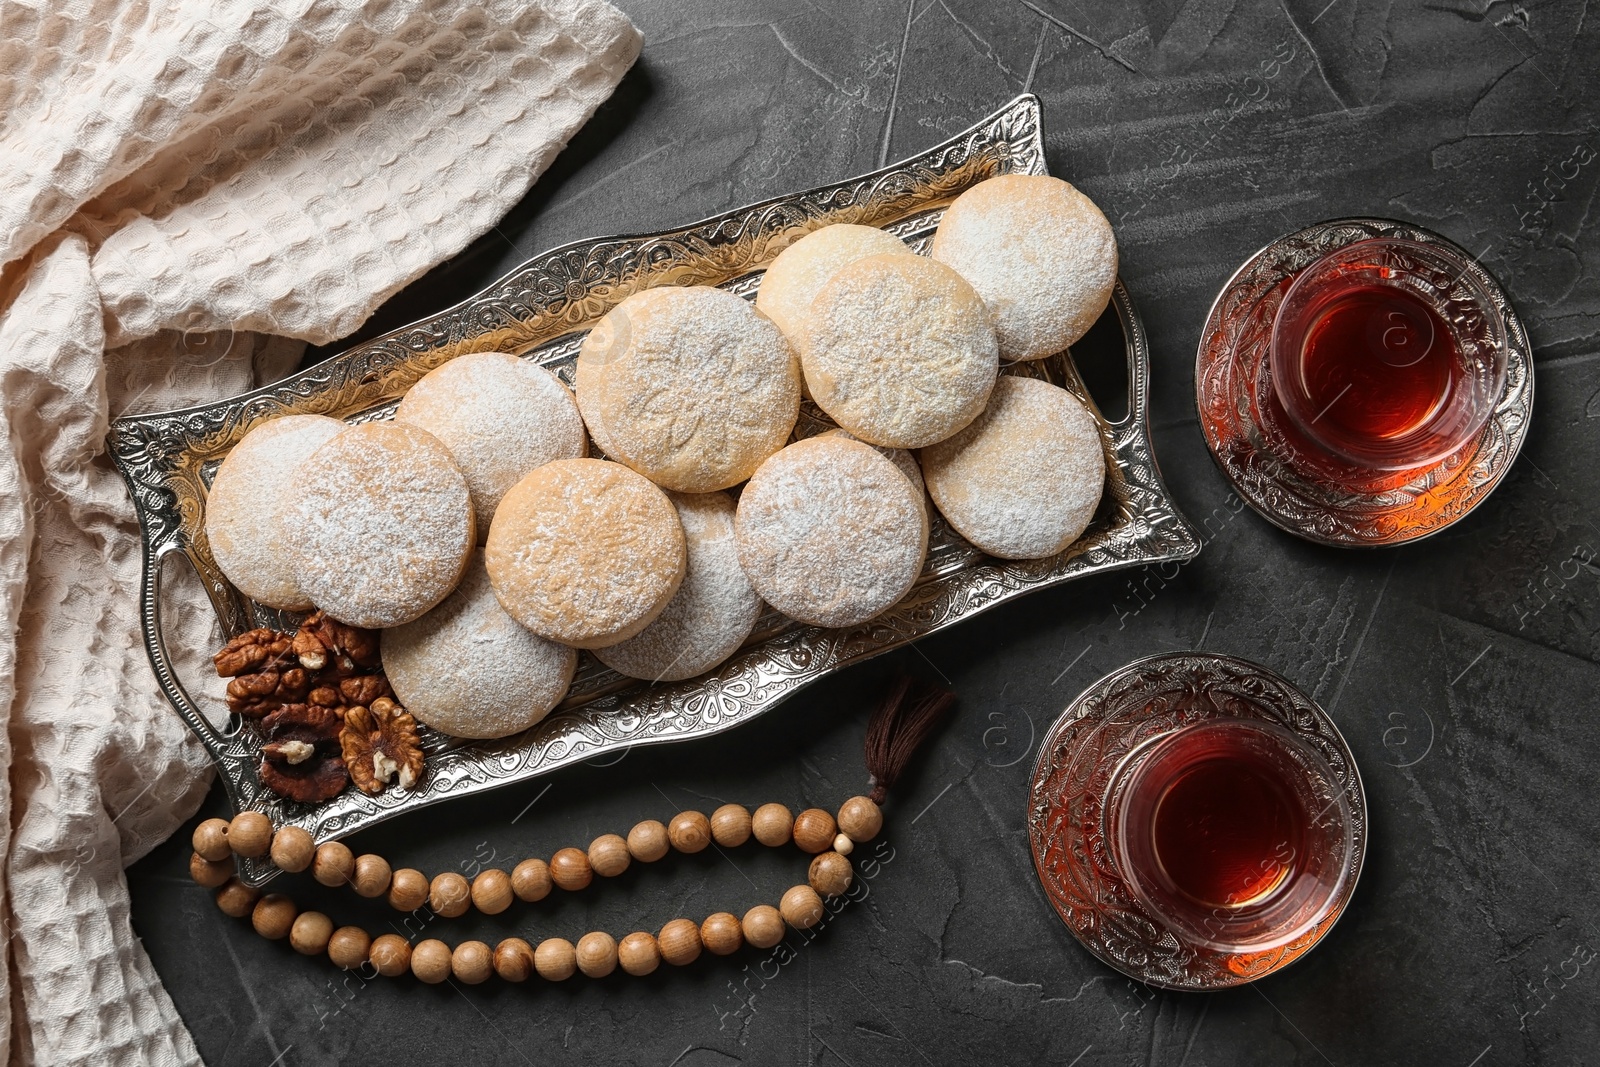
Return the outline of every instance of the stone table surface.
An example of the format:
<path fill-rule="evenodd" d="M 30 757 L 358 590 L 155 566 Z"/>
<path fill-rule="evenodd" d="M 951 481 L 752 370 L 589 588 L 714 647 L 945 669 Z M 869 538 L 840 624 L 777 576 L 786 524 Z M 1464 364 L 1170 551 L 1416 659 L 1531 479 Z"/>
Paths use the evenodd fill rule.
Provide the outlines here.
<path fill-rule="evenodd" d="M 1593 213 L 1600 172 L 1600 27 L 1581 0 L 1151 0 L 1115 5 L 1076 0 L 618 0 L 647 36 L 639 65 L 519 206 L 495 230 L 382 308 L 362 337 L 445 307 L 542 249 L 595 234 L 657 229 L 871 169 L 941 140 L 1026 89 L 1042 97 L 1049 165 L 1103 205 L 1120 238 L 1123 275 L 1152 337 L 1156 451 L 1178 504 L 1207 531 L 1204 551 L 1173 578 L 1131 571 L 1042 592 L 813 687 L 769 715 L 710 741 L 648 750 L 395 820 L 350 842 L 428 871 L 510 864 L 677 811 L 729 802 L 832 806 L 861 787 L 864 716 L 898 670 L 950 684 L 960 709 L 895 799 L 870 892 L 776 964 L 757 952 L 636 978 L 471 987 L 349 979 L 223 917 L 185 875 L 188 828 L 129 871 L 134 924 L 210 1065 L 451 1063 L 800 1064 L 1581 1064 L 1600 1056 L 1600 790 L 1596 694 L 1600 687 L 1600 280 Z M 1365 872 L 1350 909 L 1319 948 L 1287 971 L 1217 994 L 1160 993 L 1113 974 L 1079 946 L 1048 905 L 1029 860 L 1023 812 L 1035 743 L 1069 700 L 1095 678 L 1140 655 L 1196 647 L 1239 654 L 1283 672 L 1327 707 L 1355 751 L 1370 796 L 1372 836 Z M 1205 450 L 1193 408 L 1193 359 L 1204 312 L 1232 269 L 1273 236 L 1319 219 L 1358 213 L 1413 219 L 1465 245 L 1498 274 L 1530 328 L 1537 356 L 1537 411 L 1522 456 L 1494 496 L 1458 527 L 1411 547 L 1359 552 L 1314 547 L 1277 531 L 1236 501 Z M 450 938 L 656 929 L 667 920 L 772 901 L 804 872 L 794 853 L 713 851 L 628 873 L 606 890 L 451 926 Z M 338 917 L 381 924 L 385 911 L 311 893 Z M 201 815 L 228 814 L 216 788 Z"/>

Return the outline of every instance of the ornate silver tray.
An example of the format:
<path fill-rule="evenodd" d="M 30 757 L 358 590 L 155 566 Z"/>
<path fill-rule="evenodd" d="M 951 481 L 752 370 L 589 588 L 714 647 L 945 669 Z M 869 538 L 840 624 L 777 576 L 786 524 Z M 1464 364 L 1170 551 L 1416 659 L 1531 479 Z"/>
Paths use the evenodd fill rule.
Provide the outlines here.
<path fill-rule="evenodd" d="M 1290 533 L 1323 545 L 1373 547 L 1403 543 L 1429 536 L 1462 519 L 1487 498 L 1508 471 L 1526 435 L 1533 402 L 1533 360 L 1528 334 L 1500 285 L 1465 249 L 1422 227 L 1378 218 L 1346 218 L 1320 222 L 1275 240 L 1246 261 L 1227 282 L 1214 303 L 1201 336 L 1196 362 L 1196 403 L 1207 444 L 1217 464 L 1243 498 L 1266 519 Z M 1279 454 L 1286 448 L 1270 430 L 1268 351 L 1275 315 L 1293 275 L 1322 256 L 1362 239 L 1391 236 L 1445 246 L 1467 259 L 1506 325 L 1508 378 L 1489 421 L 1474 442 L 1428 468 L 1398 472 L 1377 472 L 1363 477 L 1346 467 L 1330 472 L 1334 477 L 1318 477 L 1318 460 L 1311 456 Z"/>
<path fill-rule="evenodd" d="M 556 768 L 639 745 L 690 739 L 726 730 L 764 712 L 804 686 L 846 665 L 889 651 L 1026 593 L 1101 571 L 1193 557 L 1200 542 L 1170 500 L 1153 457 L 1148 430 L 1149 351 L 1140 321 L 1120 281 L 1107 314 L 1120 323 L 1128 365 L 1128 413 L 1115 423 L 1101 417 L 1066 353 L 1012 371 L 1045 376 L 1084 397 L 1100 420 L 1108 463 L 1107 489 L 1097 518 L 1079 541 L 1055 558 L 1003 563 L 980 554 L 936 519 L 926 570 L 902 603 L 867 624 L 839 631 L 804 626 L 769 611 L 744 649 L 713 672 L 683 683 L 646 685 L 615 675 L 586 654 L 571 692 L 559 709 L 526 733 L 498 741 L 468 742 L 423 730 L 428 769 L 416 788 L 370 797 L 354 789 L 316 807 L 285 802 L 258 783 L 254 725 L 233 720 L 219 730 L 175 674 L 163 632 L 160 605 L 165 566 L 181 557 L 197 571 L 226 634 L 298 621 L 248 601 L 226 581 L 214 563 L 203 531 L 207 488 L 222 457 L 255 424 L 287 413 L 320 413 L 355 422 L 389 417 L 398 399 L 426 372 L 464 352 L 507 351 L 548 366 L 571 385 L 577 348 L 588 327 L 631 292 L 662 284 L 713 284 L 752 298 L 765 265 L 790 242 L 825 223 L 850 222 L 883 226 L 923 250 L 950 199 L 995 173 L 1045 173 L 1038 100 L 1025 94 L 968 130 L 922 154 L 858 178 L 757 203 L 674 231 L 582 241 L 539 255 L 461 304 L 357 347 L 263 389 L 206 406 L 116 420 L 108 447 L 133 496 L 143 534 L 142 629 L 159 686 L 212 756 L 235 808 L 264 811 L 276 825 L 297 824 L 326 842 L 423 805 L 534 778 Z M 276 869 L 257 859 L 241 864 L 241 878 L 259 885 Z M 808 406 L 795 433 L 804 437 L 830 425 Z"/>
<path fill-rule="evenodd" d="M 1352 897 L 1364 864 L 1369 828 L 1364 788 L 1353 755 L 1327 712 L 1284 678 L 1250 661 L 1213 653 L 1177 652 L 1138 659 L 1091 684 L 1061 715 L 1043 740 L 1031 784 L 1027 823 L 1036 870 L 1054 908 L 1080 943 L 1103 962 L 1122 973 L 1155 987 L 1202 991 L 1232 987 L 1275 972 L 1303 956 L 1331 929 Z M 1252 718 L 1275 723 L 1293 732 L 1325 761 L 1349 808 L 1352 847 L 1344 881 L 1325 914 L 1311 928 L 1287 944 L 1262 952 L 1226 953 L 1191 942 L 1156 919 L 1129 888 L 1101 832 L 1108 776 L 1132 747 L 1183 726 L 1218 717 Z"/>

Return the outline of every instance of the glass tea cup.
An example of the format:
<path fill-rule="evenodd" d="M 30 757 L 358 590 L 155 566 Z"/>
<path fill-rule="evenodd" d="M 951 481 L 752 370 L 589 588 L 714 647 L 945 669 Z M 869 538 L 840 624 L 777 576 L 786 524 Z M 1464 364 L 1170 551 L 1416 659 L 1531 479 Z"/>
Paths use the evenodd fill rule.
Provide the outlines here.
<path fill-rule="evenodd" d="M 1268 359 L 1273 393 L 1291 434 L 1336 460 L 1355 467 L 1381 471 L 1414 469 L 1437 463 L 1472 442 L 1488 420 L 1505 386 L 1507 357 L 1506 325 L 1468 259 L 1449 247 L 1384 236 L 1355 242 L 1312 262 L 1296 274 L 1274 318 Z"/>
<path fill-rule="evenodd" d="M 1348 879 L 1356 846 L 1346 792 L 1315 748 L 1278 724 L 1246 718 L 1218 718 L 1201 721 L 1158 736 L 1128 754 L 1115 775 L 1106 810 L 1108 835 L 1128 888 L 1150 914 L 1187 941 L 1227 954 L 1260 953 L 1286 945 L 1305 935 L 1331 913 Z"/>

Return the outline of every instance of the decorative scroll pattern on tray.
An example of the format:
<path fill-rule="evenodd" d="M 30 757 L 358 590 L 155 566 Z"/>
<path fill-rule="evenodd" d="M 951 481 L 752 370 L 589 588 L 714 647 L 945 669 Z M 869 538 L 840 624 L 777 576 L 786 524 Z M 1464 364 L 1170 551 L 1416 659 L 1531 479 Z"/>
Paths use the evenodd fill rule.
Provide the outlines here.
<path fill-rule="evenodd" d="M 569 383 L 582 333 L 626 295 L 656 284 L 714 284 L 751 298 L 765 264 L 788 244 L 825 223 L 854 222 L 883 226 L 923 248 L 949 201 L 971 185 L 1000 172 L 1045 173 L 1038 102 L 1023 95 L 970 129 L 917 157 L 859 178 L 770 200 L 669 232 L 579 242 L 536 257 L 461 304 L 353 349 L 267 388 L 204 407 L 117 420 L 108 444 L 135 501 L 144 537 L 143 629 L 150 658 L 163 692 L 216 759 L 234 806 L 267 812 L 276 824 L 300 824 L 321 843 L 426 804 L 531 778 L 564 765 L 632 747 L 710 735 L 749 719 L 833 670 L 908 643 L 1024 593 L 1104 570 L 1188 558 L 1199 550 L 1199 541 L 1170 501 L 1151 451 L 1147 421 L 1149 354 L 1141 323 L 1120 282 L 1111 309 L 1122 326 L 1129 364 L 1129 414 L 1116 424 L 1101 420 L 1108 461 L 1107 491 L 1099 514 L 1083 538 L 1061 555 L 1040 561 L 999 562 L 977 553 L 936 518 L 925 574 L 903 602 L 868 624 L 840 631 L 804 626 L 769 611 L 750 643 L 720 668 L 690 682 L 648 685 L 621 678 L 586 655 L 570 696 L 549 718 L 520 736 L 473 743 L 423 731 L 429 767 L 418 788 L 370 797 L 353 789 L 317 807 L 286 803 L 260 786 L 250 736 L 216 730 L 172 671 L 159 612 L 163 560 L 177 552 L 193 563 L 227 633 L 293 621 L 244 599 L 217 570 L 204 536 L 205 495 L 218 462 L 245 433 L 264 420 L 290 413 L 321 413 L 353 422 L 389 417 L 397 400 L 424 374 L 459 354 L 508 351 L 548 366 Z M 1042 375 L 1089 399 L 1066 353 L 1011 371 Z M 270 878 L 275 869 L 260 860 L 242 862 L 241 875 L 254 884 Z M 809 405 L 797 433 L 815 433 L 828 423 Z"/>

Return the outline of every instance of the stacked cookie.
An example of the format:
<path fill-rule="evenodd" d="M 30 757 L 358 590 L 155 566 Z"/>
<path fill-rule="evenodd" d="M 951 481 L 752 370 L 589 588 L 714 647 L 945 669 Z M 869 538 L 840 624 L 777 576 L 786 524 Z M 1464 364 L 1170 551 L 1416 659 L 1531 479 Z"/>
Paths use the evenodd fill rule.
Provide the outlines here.
<path fill-rule="evenodd" d="M 1042 358 L 1075 342 L 1105 308 L 1116 273 L 1116 246 L 1102 214 L 1071 186 L 1052 178 L 1007 176 L 979 184 L 952 203 L 925 259 L 886 231 L 851 224 L 823 227 L 790 246 L 770 266 L 754 305 L 714 287 L 659 287 L 626 298 L 585 337 L 576 365 L 576 397 L 550 372 L 507 354 L 463 355 L 422 378 L 388 421 L 347 424 L 320 416 L 287 416 L 252 429 L 221 464 L 207 502 L 207 535 L 221 571 L 252 600 L 382 630 L 382 658 L 395 695 L 418 720 L 456 736 L 495 739 L 528 729 L 566 696 L 583 648 L 620 673 L 652 681 L 689 679 L 721 664 L 748 639 L 765 601 L 798 621 L 834 628 L 863 624 L 903 599 L 925 565 L 932 503 L 955 530 L 988 554 L 1011 559 L 1054 555 L 1081 535 L 1097 507 L 1106 470 L 1097 422 L 1078 399 L 1045 381 L 1000 374 L 1001 362 Z M 790 444 L 804 391 L 841 429 Z M 608 459 L 589 458 L 589 438 Z"/>

